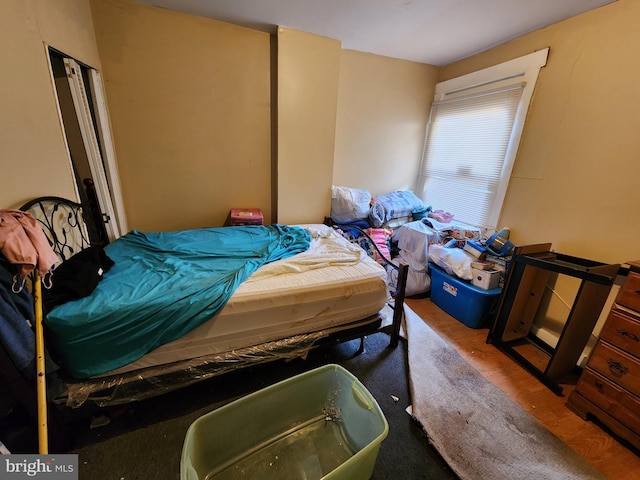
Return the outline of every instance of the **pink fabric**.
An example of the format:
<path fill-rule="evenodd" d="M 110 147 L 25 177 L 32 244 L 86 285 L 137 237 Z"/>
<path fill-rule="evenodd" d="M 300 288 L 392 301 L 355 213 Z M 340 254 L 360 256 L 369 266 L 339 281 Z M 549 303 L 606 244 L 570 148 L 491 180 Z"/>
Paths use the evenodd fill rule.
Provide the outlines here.
<path fill-rule="evenodd" d="M 381 253 L 388 259 L 390 259 L 390 253 L 388 247 L 388 238 L 393 234 L 393 230 L 390 228 L 370 228 L 365 232 L 368 234 L 378 247 Z M 385 263 L 378 253 L 374 248 L 374 259 L 381 263 Z"/>
<path fill-rule="evenodd" d="M 19 210 L 6 209 L 0 211 L 0 250 L 10 263 L 18 265 L 20 275 L 24 277 L 37 268 L 39 275 L 43 276 L 60 260 L 51 247 L 44 233 L 38 224 L 36 219 L 30 214 Z"/>
<path fill-rule="evenodd" d="M 427 217 L 433 218 L 438 221 L 442 223 L 450 223 L 453 219 L 453 214 L 450 213 L 443 210 L 436 210 L 429 213 Z"/>

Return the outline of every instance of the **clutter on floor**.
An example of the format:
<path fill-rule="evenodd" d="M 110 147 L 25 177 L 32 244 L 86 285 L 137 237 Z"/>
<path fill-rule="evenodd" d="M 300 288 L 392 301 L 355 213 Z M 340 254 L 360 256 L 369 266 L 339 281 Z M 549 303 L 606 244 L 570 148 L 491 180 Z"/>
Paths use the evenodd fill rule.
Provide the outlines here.
<path fill-rule="evenodd" d="M 351 241 L 360 245 L 370 256 L 386 266 L 391 296 L 396 282 L 397 271 L 394 267 L 402 263 L 408 265 L 406 296 L 430 293 L 435 303 L 467 325 L 476 328 L 484 326 L 488 312 L 497 300 L 504 284 L 505 273 L 515 245 L 509 240 L 510 232 L 508 228 L 493 231 L 459 222 L 451 212 L 425 205 L 411 190 L 401 190 L 375 196 L 365 189 L 332 186 L 332 198 L 330 224 Z M 458 311 L 458 306 L 464 302 L 471 311 Z M 381 262 L 385 258 L 390 261 Z"/>

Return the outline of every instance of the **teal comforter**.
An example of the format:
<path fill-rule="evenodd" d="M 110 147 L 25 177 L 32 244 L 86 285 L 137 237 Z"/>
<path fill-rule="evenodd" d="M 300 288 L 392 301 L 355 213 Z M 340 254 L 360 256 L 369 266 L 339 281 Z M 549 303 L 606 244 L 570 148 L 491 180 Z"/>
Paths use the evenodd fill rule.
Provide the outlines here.
<path fill-rule="evenodd" d="M 105 247 L 106 253 L 115 263 L 90 296 L 57 306 L 47 315 L 46 325 L 51 335 L 51 348 L 57 355 L 66 370 L 76 378 L 86 378 L 113 370 L 138 359 L 150 351 L 185 334 L 205 322 L 222 309 L 237 287 L 262 265 L 306 251 L 310 244 L 310 235 L 301 228 L 278 225 L 240 227 L 210 228 L 172 232 L 146 233 L 132 231 Z"/>

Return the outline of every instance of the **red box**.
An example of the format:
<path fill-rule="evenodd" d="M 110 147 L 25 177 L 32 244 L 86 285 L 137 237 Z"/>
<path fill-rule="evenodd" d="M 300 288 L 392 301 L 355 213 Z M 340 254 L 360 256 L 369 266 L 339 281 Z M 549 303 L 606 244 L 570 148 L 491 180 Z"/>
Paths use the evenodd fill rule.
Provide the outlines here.
<path fill-rule="evenodd" d="M 226 225 L 231 226 L 254 225 L 263 225 L 263 215 L 260 209 L 255 209 L 249 208 L 247 209 L 235 208 L 230 210 Z"/>

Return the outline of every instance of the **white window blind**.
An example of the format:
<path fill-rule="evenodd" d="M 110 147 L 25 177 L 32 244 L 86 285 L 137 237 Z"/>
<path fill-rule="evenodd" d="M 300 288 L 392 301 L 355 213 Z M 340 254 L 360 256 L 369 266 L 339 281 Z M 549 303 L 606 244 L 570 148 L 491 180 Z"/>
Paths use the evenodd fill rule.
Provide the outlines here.
<path fill-rule="evenodd" d="M 546 64 L 548 48 L 529 55 L 461 77 L 440 83 L 436 87 L 436 92 L 427 129 L 422 167 L 417 190 L 426 204 L 452 213 L 457 220 L 481 227 L 496 228 L 512 170 L 527 111 L 540 68 Z"/>
<path fill-rule="evenodd" d="M 502 169 L 507 151 L 516 114 L 524 86 L 520 84 L 506 89 L 434 103 L 432 107 L 431 122 L 427 139 L 424 167 L 424 202 L 433 206 L 453 213 L 456 219 L 476 225 L 489 225 L 494 203 L 502 175 Z"/>

